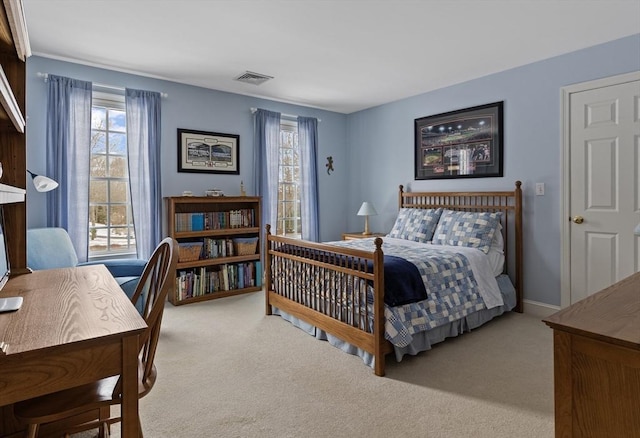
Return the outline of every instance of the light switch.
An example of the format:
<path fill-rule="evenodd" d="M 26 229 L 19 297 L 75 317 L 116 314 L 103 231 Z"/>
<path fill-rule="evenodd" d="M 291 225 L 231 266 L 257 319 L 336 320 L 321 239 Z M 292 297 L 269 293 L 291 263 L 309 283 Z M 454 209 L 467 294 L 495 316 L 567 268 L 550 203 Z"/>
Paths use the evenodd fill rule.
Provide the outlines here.
<path fill-rule="evenodd" d="M 545 190 L 544 183 L 536 183 L 535 188 L 535 192 L 537 196 L 542 196 L 545 194 Z"/>

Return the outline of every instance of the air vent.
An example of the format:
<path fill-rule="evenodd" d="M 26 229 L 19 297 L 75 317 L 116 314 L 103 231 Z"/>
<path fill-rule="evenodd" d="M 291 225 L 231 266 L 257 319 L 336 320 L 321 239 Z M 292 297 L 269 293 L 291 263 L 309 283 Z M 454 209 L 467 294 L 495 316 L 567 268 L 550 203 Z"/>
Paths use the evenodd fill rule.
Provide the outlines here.
<path fill-rule="evenodd" d="M 265 75 L 248 71 L 242 74 L 235 78 L 235 80 L 255 85 L 259 85 L 273 78 L 272 76 Z"/>

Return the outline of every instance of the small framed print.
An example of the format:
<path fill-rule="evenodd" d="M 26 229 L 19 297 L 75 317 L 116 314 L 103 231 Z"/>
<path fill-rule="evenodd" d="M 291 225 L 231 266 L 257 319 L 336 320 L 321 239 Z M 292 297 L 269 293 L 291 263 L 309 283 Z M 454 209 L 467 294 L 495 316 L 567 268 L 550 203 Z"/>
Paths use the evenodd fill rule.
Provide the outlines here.
<path fill-rule="evenodd" d="M 503 102 L 494 103 L 415 119 L 415 180 L 460 178 L 469 177 L 503 177 Z"/>
<path fill-rule="evenodd" d="M 238 175 L 240 171 L 239 155 L 240 135 L 182 129 L 178 129 L 178 172 L 225 174 L 233 174 Z"/>

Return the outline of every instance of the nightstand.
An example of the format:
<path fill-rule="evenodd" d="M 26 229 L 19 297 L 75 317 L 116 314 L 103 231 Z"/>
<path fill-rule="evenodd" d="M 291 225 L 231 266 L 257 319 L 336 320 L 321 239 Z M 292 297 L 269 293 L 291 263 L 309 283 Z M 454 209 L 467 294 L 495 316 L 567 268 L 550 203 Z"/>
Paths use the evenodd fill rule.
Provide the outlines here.
<path fill-rule="evenodd" d="M 354 233 L 343 233 L 342 236 L 342 240 L 351 240 L 367 238 L 376 237 L 382 237 L 386 236 L 386 233 L 372 233 L 368 235 L 361 234 L 363 233 L 361 232 L 356 232 Z"/>

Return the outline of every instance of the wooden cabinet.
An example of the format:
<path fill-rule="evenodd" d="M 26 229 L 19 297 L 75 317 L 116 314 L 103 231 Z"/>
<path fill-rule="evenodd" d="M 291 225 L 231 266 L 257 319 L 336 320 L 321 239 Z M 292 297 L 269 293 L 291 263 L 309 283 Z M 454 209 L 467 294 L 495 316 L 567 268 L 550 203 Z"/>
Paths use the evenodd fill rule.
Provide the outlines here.
<path fill-rule="evenodd" d="M 261 240 L 260 224 L 261 202 L 259 197 L 240 196 L 236 197 L 181 197 L 167 197 L 168 227 L 170 236 L 177 240 L 180 246 L 180 256 L 175 275 L 175 291 L 169 295 L 169 300 L 172 304 L 177 305 L 258 291 L 262 289 Z"/>
<path fill-rule="evenodd" d="M 640 273 L 637 273 L 548 317 L 544 322 L 554 330 L 554 361 L 555 421 L 556 437 L 601 437 L 640 438 Z"/>
<path fill-rule="evenodd" d="M 387 234 L 383 233 L 371 233 L 367 235 L 365 235 L 361 232 L 357 232 L 353 233 L 343 233 L 342 236 L 342 240 L 351 240 L 368 238 L 375 237 L 383 237 Z"/>
<path fill-rule="evenodd" d="M 21 0 L 4 1 L 0 9 L 0 96 L 0 159 L 3 169 L 3 174 L 0 183 L 10 187 L 10 203 L 4 205 L 5 229 L 12 274 L 16 275 L 28 272 L 26 268 L 26 204 L 23 196 L 27 181 L 26 166 L 25 109 L 26 82 L 25 77 L 25 60 L 30 53 Z M 14 188 L 23 194 L 17 199 L 13 196 Z"/>

